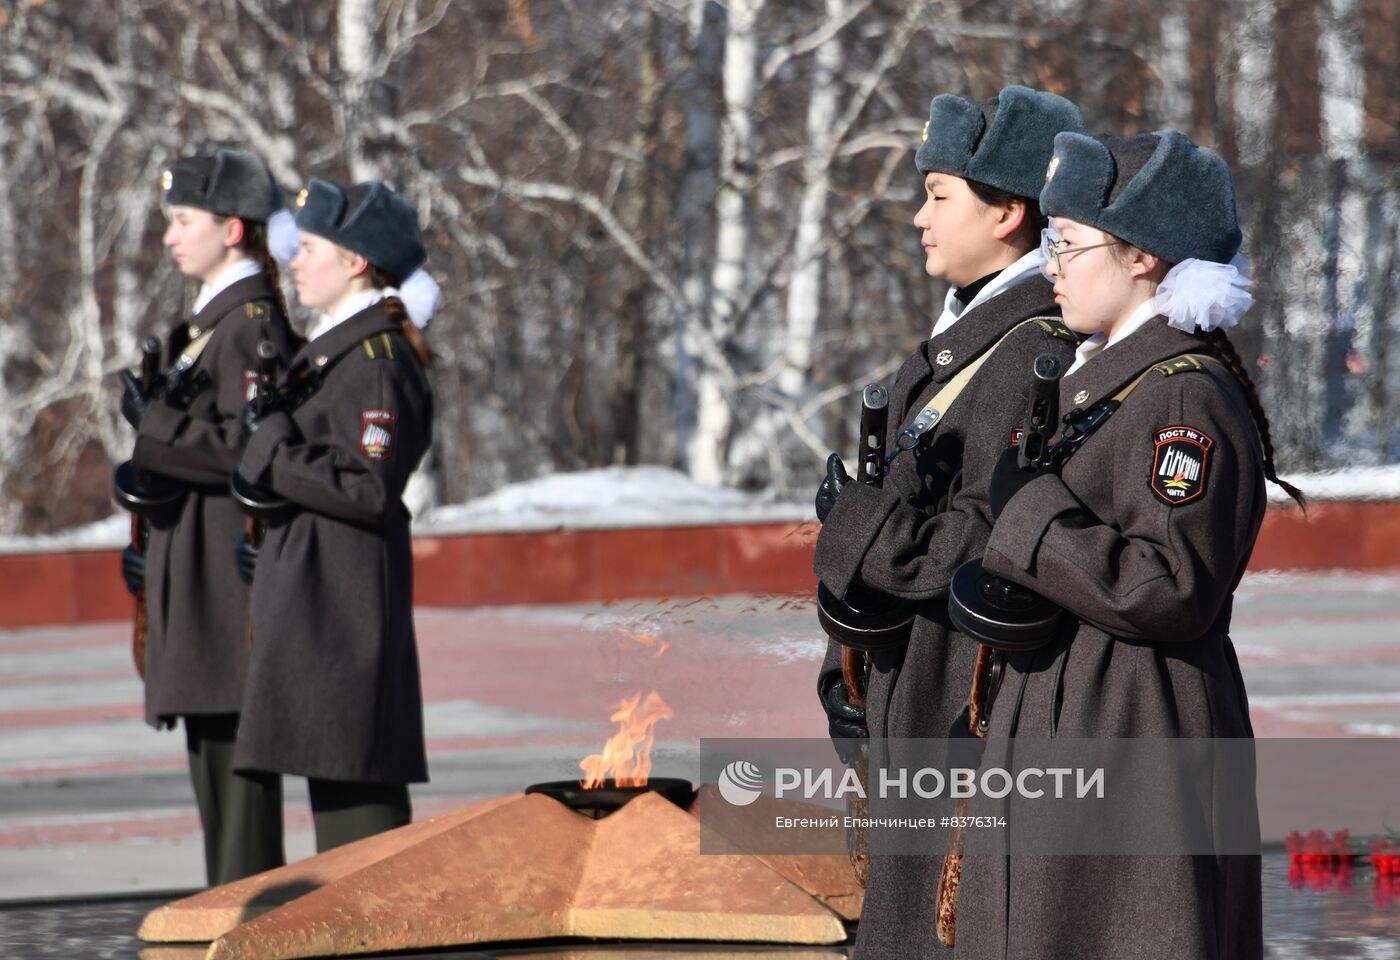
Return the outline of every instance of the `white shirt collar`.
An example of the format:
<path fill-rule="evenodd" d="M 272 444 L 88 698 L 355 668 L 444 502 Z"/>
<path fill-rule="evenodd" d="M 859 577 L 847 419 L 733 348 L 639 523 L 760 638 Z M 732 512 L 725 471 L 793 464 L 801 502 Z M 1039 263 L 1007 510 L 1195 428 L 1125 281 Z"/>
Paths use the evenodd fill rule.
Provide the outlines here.
<path fill-rule="evenodd" d="M 346 320 L 395 292 L 389 289 L 374 288 L 352 295 L 333 313 L 329 312 L 323 313 L 308 335 L 308 340 L 313 340 L 323 335 Z"/>
<path fill-rule="evenodd" d="M 1138 307 L 1110 338 L 1106 333 L 1093 334 L 1077 347 L 1075 359 L 1065 376 L 1073 374 L 1100 353 L 1126 338 L 1160 313 L 1159 305 L 1156 298 L 1152 297 Z"/>
<path fill-rule="evenodd" d="M 241 259 L 227 267 L 211 282 L 207 282 L 202 285 L 194 305 L 193 313 L 198 314 L 220 293 L 238 281 L 263 273 L 262 265 L 250 259 Z"/>
<path fill-rule="evenodd" d="M 1039 273 L 1046 260 L 1045 252 L 1039 247 L 1023 256 L 1000 272 L 978 292 L 965 307 L 957 300 L 955 293 L 958 288 L 950 288 L 946 296 L 943 310 L 930 335 L 937 336 L 953 326 L 967 312 L 1008 290 L 1034 273 Z"/>

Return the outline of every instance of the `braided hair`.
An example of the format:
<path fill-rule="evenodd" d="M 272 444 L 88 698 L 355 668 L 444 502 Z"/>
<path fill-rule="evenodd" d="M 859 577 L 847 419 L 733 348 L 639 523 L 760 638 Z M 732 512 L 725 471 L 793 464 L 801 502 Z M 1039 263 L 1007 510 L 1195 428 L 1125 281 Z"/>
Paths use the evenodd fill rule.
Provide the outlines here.
<path fill-rule="evenodd" d="M 245 229 L 242 249 L 253 259 L 260 262 L 271 284 L 275 301 L 283 320 L 290 320 L 290 316 L 281 285 L 280 265 L 268 248 L 266 224 L 256 221 L 244 220 Z"/>
<path fill-rule="evenodd" d="M 268 231 L 265 223 L 254 220 L 241 218 L 244 227 L 243 240 L 238 247 L 252 260 L 260 264 L 270 280 L 276 305 L 284 322 L 290 322 L 290 315 L 281 286 L 281 276 L 279 263 L 269 250 L 267 238 Z M 220 224 L 234 218 L 230 215 L 212 214 Z"/>
<path fill-rule="evenodd" d="M 385 312 L 390 319 L 399 323 L 403 335 L 424 368 L 429 368 L 433 365 L 434 355 L 423 334 L 410 318 L 402 301 L 397 297 L 389 297 L 381 302 Z M 374 287 L 381 289 L 393 287 L 397 287 L 398 283 L 385 272 L 373 264 L 369 264 L 366 276 Z"/>
<path fill-rule="evenodd" d="M 1227 368 L 1242 388 L 1262 442 L 1264 470 L 1267 479 L 1280 487 L 1301 507 L 1306 510 L 1306 498 L 1298 488 L 1277 476 L 1274 460 L 1274 451 L 1268 419 L 1260 401 L 1257 390 L 1241 358 L 1224 330 L 1219 328 L 1199 334 L 1207 347 Z"/>

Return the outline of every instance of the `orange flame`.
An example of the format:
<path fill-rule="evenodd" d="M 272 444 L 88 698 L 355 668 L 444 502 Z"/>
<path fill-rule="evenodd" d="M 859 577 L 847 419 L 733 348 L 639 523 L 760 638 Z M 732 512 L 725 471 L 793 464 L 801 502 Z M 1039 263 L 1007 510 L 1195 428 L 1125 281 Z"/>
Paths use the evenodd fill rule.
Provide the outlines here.
<path fill-rule="evenodd" d="M 606 779 L 612 779 L 619 786 L 645 786 L 650 774 L 651 762 L 650 752 L 654 741 L 656 722 L 673 717 L 671 709 L 654 690 L 643 701 L 640 689 L 633 697 L 618 702 L 610 720 L 619 724 L 619 729 L 605 745 L 602 753 L 586 757 L 579 765 L 585 774 L 580 785 L 585 789 L 595 789 L 603 786 Z"/>

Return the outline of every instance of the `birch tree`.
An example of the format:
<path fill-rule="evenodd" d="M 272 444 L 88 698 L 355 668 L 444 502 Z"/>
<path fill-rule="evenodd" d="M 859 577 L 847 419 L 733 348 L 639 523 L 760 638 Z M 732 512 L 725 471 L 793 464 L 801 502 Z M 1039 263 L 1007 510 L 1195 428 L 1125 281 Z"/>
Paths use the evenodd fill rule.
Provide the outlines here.
<path fill-rule="evenodd" d="M 207 145 L 234 144 L 262 153 L 290 196 L 310 178 L 384 178 L 416 204 L 445 302 L 428 335 L 437 354 L 434 460 L 442 501 L 460 501 L 542 473 L 619 463 L 660 463 L 688 469 L 698 479 L 807 497 L 827 451 L 848 447 L 860 386 L 887 376 L 927 332 L 943 288 L 923 275 L 909 218 L 918 203 L 911 157 L 930 97 L 945 90 L 985 98 L 1012 81 L 1065 94 L 1082 105 L 1091 128 L 1133 133 L 1179 124 L 1233 163 L 1259 304 L 1234 335 L 1258 378 L 1287 470 L 1400 456 L 1394 340 L 1400 111 L 1395 94 L 1400 13 L 1389 0 L 1233 0 L 1168 9 L 1145 0 L 961 3 L 945 0 L 585 0 L 563 5 L 514 0 L 338 0 L 333 4 L 238 0 L 192 7 L 167 0 L 116 0 L 106 5 L 0 0 L 0 175 L 10 188 L 0 199 L 0 372 L 8 417 L 0 423 L 0 528 L 48 530 L 107 515 L 110 465 L 130 453 L 131 434 L 117 413 L 117 370 L 134 363 L 138 341 L 179 321 L 195 293 L 160 250 L 159 172 L 170 157 Z"/>

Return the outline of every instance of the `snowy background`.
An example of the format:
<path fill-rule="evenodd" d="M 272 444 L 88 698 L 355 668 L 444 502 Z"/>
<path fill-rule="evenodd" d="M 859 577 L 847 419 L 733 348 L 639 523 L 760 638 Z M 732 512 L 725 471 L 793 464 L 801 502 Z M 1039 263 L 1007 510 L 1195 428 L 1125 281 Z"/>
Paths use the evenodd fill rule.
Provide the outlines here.
<path fill-rule="evenodd" d="M 678 471 L 656 467 L 611 468 L 556 474 L 511 485 L 463 504 L 430 508 L 414 516 L 413 532 L 424 536 L 513 531 L 542 531 L 747 523 L 816 521 L 812 504 L 781 499 L 771 491 L 758 494 L 701 485 Z M 1400 469 L 1400 465 L 1285 477 L 1303 490 L 1311 502 L 1385 500 L 1400 500 Z M 129 514 L 120 513 L 90 524 L 50 534 L 0 536 L 0 554 L 119 548 L 130 542 Z M 1292 503 L 1280 488 L 1270 487 L 1272 502 Z"/>
<path fill-rule="evenodd" d="M 929 328 L 944 291 L 924 275 L 912 216 L 920 200 L 912 155 L 932 94 L 946 90 L 987 97 L 1013 81 L 1067 94 L 1083 106 L 1091 128 L 1131 133 L 1178 126 L 1234 165 L 1259 303 L 1235 334 L 1272 419 L 1281 472 L 1307 475 L 1365 468 L 1315 482 L 1373 497 L 1393 488 L 1400 447 L 1400 364 L 1391 363 L 1400 304 L 1395 260 L 1400 204 L 1400 5 L 1391 0 L 1239 0 L 1178 4 L 1131 0 L 724 0 L 343 0 L 321 4 L 252 0 L 191 4 L 165 0 L 0 0 L 0 291 L 0 534 L 30 536 L 83 527 L 110 515 L 110 469 L 129 454 L 132 436 L 117 412 L 117 370 L 134 363 L 140 338 L 169 330 L 194 297 L 161 252 L 157 180 L 168 159 L 205 142 L 238 143 L 263 153 L 290 195 L 312 177 L 387 179 L 417 204 L 446 302 L 429 335 L 438 354 L 436 443 L 419 493 L 424 503 L 466 505 L 419 514 L 447 529 L 758 513 L 808 501 L 827 450 L 850 448 L 862 385 L 886 377 Z M 581 487 L 586 503 L 566 507 L 578 471 L 647 467 L 680 472 L 713 494 L 639 472 Z"/>

